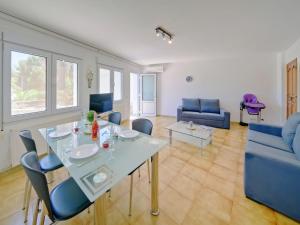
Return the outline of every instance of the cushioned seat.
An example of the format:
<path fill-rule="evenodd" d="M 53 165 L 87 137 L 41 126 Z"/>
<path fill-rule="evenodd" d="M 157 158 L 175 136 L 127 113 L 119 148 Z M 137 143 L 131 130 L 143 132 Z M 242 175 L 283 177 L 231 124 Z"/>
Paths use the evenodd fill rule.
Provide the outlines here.
<path fill-rule="evenodd" d="M 76 215 L 80 212 L 84 210 L 91 205 L 90 201 L 88 199 L 73 179 L 74 178 L 69 178 L 54 188 L 50 194 L 51 204 L 53 212 L 54 217 L 58 220 L 66 220 Z"/>
<path fill-rule="evenodd" d="M 293 150 L 289 148 L 289 146 L 283 141 L 282 137 L 280 137 L 273 135 L 268 134 L 252 130 L 249 130 L 248 135 L 248 140 L 264 145 L 274 148 L 293 153 Z"/>
<path fill-rule="evenodd" d="M 219 114 L 211 113 L 203 113 L 187 111 L 183 111 L 182 113 L 182 117 L 185 118 L 198 119 L 215 120 L 221 121 L 224 120 L 224 117 Z"/>
<path fill-rule="evenodd" d="M 47 172 L 55 170 L 63 166 L 61 162 L 57 156 L 53 153 L 51 153 L 47 155 L 40 159 L 40 166 L 43 171 Z"/>

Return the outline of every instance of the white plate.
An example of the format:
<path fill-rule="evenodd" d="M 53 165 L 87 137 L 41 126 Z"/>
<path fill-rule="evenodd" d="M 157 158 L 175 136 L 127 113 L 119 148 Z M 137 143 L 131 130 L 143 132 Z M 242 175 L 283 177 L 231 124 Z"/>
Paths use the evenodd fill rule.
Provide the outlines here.
<path fill-rule="evenodd" d="M 82 159 L 90 157 L 94 155 L 98 152 L 99 148 L 96 144 L 84 144 L 75 149 L 71 151 L 70 156 L 70 158 L 75 159 Z"/>
<path fill-rule="evenodd" d="M 100 127 L 105 126 L 108 124 L 108 121 L 103 120 L 99 120 L 98 123 Z"/>
<path fill-rule="evenodd" d="M 139 134 L 139 132 L 134 130 L 122 130 L 124 131 L 120 131 L 118 135 L 123 138 L 129 139 L 137 137 Z"/>
<path fill-rule="evenodd" d="M 56 131 L 58 130 L 54 131 L 50 133 L 49 132 L 49 137 L 52 138 L 60 138 L 65 137 L 71 134 L 71 131 L 65 131 L 67 130 L 63 131 Z"/>

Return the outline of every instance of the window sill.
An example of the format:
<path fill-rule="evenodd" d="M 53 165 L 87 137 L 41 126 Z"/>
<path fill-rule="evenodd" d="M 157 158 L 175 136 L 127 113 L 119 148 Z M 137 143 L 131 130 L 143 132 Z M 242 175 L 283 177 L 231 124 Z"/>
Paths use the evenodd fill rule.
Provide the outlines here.
<path fill-rule="evenodd" d="M 9 117 L 4 119 L 4 124 L 7 125 L 13 124 L 20 123 L 30 120 L 41 120 L 54 116 L 59 116 L 64 114 L 73 113 L 81 113 L 81 108 L 79 107 L 75 107 L 73 108 L 69 108 L 56 110 L 53 112 L 40 112 L 22 115 L 14 116 Z"/>

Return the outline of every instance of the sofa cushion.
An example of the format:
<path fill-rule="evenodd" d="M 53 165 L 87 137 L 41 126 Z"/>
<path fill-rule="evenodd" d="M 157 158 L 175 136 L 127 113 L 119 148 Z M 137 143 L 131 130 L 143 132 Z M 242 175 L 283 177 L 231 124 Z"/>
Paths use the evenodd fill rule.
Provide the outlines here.
<path fill-rule="evenodd" d="M 292 148 L 293 141 L 296 131 L 297 127 L 300 123 L 300 112 L 297 112 L 290 116 L 285 124 L 282 129 L 282 136 L 285 143 L 291 148 Z"/>
<path fill-rule="evenodd" d="M 277 136 L 264 133 L 252 130 L 249 130 L 248 133 L 248 140 L 261 144 L 267 146 L 281 150 L 293 153 L 293 150 L 284 142 L 282 138 Z"/>
<path fill-rule="evenodd" d="M 182 117 L 184 118 L 199 119 L 210 120 L 214 120 L 223 121 L 224 120 L 224 116 L 219 115 L 221 114 L 209 113 L 205 113 L 193 112 L 185 111 L 183 112 L 182 113 Z"/>
<path fill-rule="evenodd" d="M 208 113 L 215 113 L 219 114 L 220 112 L 220 106 L 219 99 L 200 99 L 201 111 L 201 112 Z"/>
<path fill-rule="evenodd" d="M 182 101 L 182 107 L 183 111 L 192 111 L 199 112 L 201 111 L 200 106 L 200 100 L 198 99 L 183 98 Z"/>
<path fill-rule="evenodd" d="M 296 157 L 299 161 L 300 159 L 300 125 L 298 125 L 293 141 L 293 149 L 296 155 Z"/>

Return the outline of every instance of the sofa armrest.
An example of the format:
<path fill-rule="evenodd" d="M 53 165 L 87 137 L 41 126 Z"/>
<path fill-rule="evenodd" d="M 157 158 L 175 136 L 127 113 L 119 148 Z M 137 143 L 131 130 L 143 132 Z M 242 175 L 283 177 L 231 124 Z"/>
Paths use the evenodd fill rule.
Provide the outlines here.
<path fill-rule="evenodd" d="M 182 106 L 178 106 L 177 111 L 177 121 L 180 121 L 182 117 L 183 106 L 182 108 Z"/>
<path fill-rule="evenodd" d="M 229 129 L 230 129 L 230 112 L 226 111 L 226 110 L 222 108 L 220 109 L 220 113 L 223 117 L 224 115 L 224 128 Z"/>
<path fill-rule="evenodd" d="M 273 135 L 275 136 L 282 137 L 282 127 L 273 125 L 263 124 L 254 123 L 250 123 L 249 125 L 249 129 L 255 131 L 261 132 L 267 134 Z"/>
<path fill-rule="evenodd" d="M 300 161 L 291 157 L 276 152 L 277 150 L 272 151 L 259 149 L 251 149 L 246 151 L 245 158 L 244 184 L 246 196 L 259 202 L 266 204 L 271 207 L 290 216 L 290 217 L 299 219 L 300 217 L 299 209 L 300 205 L 300 197 L 299 193 L 300 187 L 300 183 L 299 179 L 300 175 Z"/>

